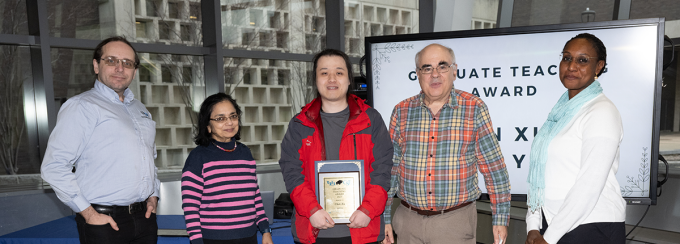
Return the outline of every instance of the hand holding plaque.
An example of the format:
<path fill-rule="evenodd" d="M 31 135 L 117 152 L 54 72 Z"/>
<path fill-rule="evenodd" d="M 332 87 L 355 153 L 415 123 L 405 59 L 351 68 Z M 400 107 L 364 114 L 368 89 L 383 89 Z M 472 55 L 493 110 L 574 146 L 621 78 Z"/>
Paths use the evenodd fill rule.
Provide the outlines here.
<path fill-rule="evenodd" d="M 317 199 L 319 203 L 333 219 L 334 223 L 350 223 L 349 219 L 357 208 L 360 206 L 364 193 L 364 181 L 363 160 L 350 160 L 348 161 L 317 161 L 315 169 L 316 173 Z"/>
<path fill-rule="evenodd" d="M 333 228 L 335 224 L 331 217 L 329 215 L 324 209 L 321 209 L 317 211 L 310 217 L 310 223 L 314 228 L 319 229 L 324 229 Z"/>
<path fill-rule="evenodd" d="M 355 210 L 351 217 L 350 218 L 350 224 L 347 226 L 350 228 L 362 228 L 367 227 L 371 220 L 370 217 L 363 212 L 359 210 Z"/>

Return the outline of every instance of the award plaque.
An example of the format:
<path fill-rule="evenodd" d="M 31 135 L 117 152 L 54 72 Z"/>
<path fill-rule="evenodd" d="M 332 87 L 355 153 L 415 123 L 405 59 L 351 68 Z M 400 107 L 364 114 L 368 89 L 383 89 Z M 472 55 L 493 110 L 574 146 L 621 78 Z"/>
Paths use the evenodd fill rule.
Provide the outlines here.
<path fill-rule="evenodd" d="M 364 182 L 364 177 L 363 160 L 343 160 L 339 161 L 316 161 L 315 174 L 317 198 L 318 202 L 333 219 L 336 224 L 348 224 L 351 216 L 359 207 L 363 198 L 365 189 Z"/>

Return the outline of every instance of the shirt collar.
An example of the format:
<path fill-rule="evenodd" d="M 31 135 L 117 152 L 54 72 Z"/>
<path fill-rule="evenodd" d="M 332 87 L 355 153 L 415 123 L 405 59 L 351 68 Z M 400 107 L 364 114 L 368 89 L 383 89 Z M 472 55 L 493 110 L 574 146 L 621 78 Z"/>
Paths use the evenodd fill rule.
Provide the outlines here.
<path fill-rule="evenodd" d="M 455 91 L 455 87 L 452 87 L 448 103 L 444 104 L 443 108 L 444 107 L 456 108 L 458 106 L 457 101 L 457 94 Z M 427 106 L 424 101 L 424 92 L 421 90 L 419 94 L 418 102 L 421 107 L 427 107 Z"/>
<path fill-rule="evenodd" d="M 115 91 L 108 87 L 97 79 L 95 82 L 95 87 L 94 85 L 95 90 L 106 97 L 111 99 L 114 101 L 120 101 L 119 96 Z M 126 104 L 130 104 L 133 100 L 134 102 L 134 95 L 128 86 L 124 92 L 124 103 Z"/>

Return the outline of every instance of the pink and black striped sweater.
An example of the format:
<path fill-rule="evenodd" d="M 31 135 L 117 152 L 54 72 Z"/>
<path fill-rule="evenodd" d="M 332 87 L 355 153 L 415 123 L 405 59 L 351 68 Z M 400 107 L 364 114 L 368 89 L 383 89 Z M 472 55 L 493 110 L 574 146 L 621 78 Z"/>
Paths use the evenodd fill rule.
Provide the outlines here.
<path fill-rule="evenodd" d="M 188 234 L 192 244 L 203 244 L 203 239 L 230 240 L 251 237 L 258 229 L 261 231 L 269 228 L 268 220 L 265 214 L 256 176 L 256 163 L 249 148 L 232 140 L 232 142 L 224 143 L 214 141 L 206 147 L 199 146 L 192 150 L 184 166 L 181 182 L 183 207 Z M 215 144 L 225 149 L 233 149 L 236 143 L 236 150 L 232 152 L 227 152 L 217 148 Z"/>

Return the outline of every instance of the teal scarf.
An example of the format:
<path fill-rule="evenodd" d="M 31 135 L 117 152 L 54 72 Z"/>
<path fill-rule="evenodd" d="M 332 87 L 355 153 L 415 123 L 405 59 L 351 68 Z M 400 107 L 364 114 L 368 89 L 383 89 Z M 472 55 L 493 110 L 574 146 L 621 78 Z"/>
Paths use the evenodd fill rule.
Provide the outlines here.
<path fill-rule="evenodd" d="M 549 114 L 547 119 L 533 140 L 530 153 L 530 168 L 527 181 L 530 185 L 528 200 L 529 210 L 533 212 L 538 211 L 544 204 L 545 178 L 545 167 L 547 159 L 548 148 L 552 140 L 557 134 L 563 130 L 566 125 L 570 123 L 572 119 L 581 109 L 583 105 L 602 93 L 602 89 L 598 80 L 594 82 L 571 99 L 568 96 L 568 91 L 563 94 L 558 101 Z"/>

